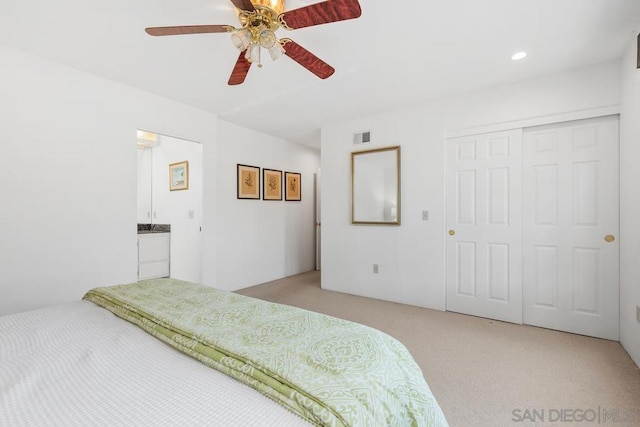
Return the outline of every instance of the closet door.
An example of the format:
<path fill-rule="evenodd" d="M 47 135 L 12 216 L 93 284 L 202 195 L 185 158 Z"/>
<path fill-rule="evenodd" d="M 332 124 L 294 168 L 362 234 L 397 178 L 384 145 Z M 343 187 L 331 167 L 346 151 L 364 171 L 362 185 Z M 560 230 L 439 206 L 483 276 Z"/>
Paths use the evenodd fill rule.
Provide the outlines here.
<path fill-rule="evenodd" d="M 619 220 L 619 155 L 618 116 L 599 118 L 525 129 L 523 140 L 523 223 L 524 323 L 559 330 L 615 340 L 619 339 L 619 249 L 618 242 Z"/>
<path fill-rule="evenodd" d="M 517 323 L 522 323 L 522 304 L 521 179 L 521 129 L 452 139 L 447 140 L 447 224 L 448 232 L 446 248 L 446 310 Z"/>

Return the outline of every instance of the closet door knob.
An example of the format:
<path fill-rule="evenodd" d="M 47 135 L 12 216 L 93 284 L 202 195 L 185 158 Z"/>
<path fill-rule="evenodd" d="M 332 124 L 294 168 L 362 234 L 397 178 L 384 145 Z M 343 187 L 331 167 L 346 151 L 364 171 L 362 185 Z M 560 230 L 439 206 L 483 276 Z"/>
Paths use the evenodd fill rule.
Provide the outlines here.
<path fill-rule="evenodd" d="M 604 239 L 605 239 L 606 242 L 610 243 L 614 241 L 615 241 L 615 237 L 612 235 L 606 235 Z"/>
<path fill-rule="evenodd" d="M 449 234 L 450 236 L 454 236 L 456 234 L 454 230 L 449 230 Z"/>

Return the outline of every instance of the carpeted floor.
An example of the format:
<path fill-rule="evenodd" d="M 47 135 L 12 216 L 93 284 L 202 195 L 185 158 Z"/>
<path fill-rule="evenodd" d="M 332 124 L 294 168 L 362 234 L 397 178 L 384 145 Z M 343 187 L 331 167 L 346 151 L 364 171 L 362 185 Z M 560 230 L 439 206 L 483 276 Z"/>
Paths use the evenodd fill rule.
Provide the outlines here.
<path fill-rule="evenodd" d="M 300 307 L 369 325 L 390 334 L 405 344 L 421 367 L 425 377 L 452 427 L 481 426 L 593 426 L 597 425 L 640 426 L 640 371 L 619 343 L 610 341 L 533 327 L 512 324 L 448 312 L 443 312 L 328 291 L 320 289 L 320 272 L 310 272 L 241 290 L 237 292 L 262 299 Z"/>

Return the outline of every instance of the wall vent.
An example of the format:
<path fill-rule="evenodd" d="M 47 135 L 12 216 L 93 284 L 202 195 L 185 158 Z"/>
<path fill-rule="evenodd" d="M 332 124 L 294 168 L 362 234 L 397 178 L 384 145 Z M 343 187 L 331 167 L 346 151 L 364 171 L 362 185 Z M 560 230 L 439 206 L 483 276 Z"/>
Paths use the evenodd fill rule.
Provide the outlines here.
<path fill-rule="evenodd" d="M 367 143 L 371 142 L 371 132 L 369 131 L 364 131 L 366 132 L 355 133 L 353 139 L 353 144 L 360 144 Z"/>

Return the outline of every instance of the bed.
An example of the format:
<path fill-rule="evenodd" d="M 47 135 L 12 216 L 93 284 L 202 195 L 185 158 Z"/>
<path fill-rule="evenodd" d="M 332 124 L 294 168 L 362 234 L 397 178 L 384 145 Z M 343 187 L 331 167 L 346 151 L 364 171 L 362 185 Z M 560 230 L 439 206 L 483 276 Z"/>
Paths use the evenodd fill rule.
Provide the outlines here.
<path fill-rule="evenodd" d="M 23 426 L 184 425 L 239 426 L 372 426 L 376 425 L 447 426 L 446 419 L 429 389 L 419 368 L 404 346 L 386 334 L 366 326 L 297 308 L 268 302 L 172 279 L 155 279 L 132 284 L 92 289 L 81 301 L 8 316 L 0 317 L 0 425 Z"/>

